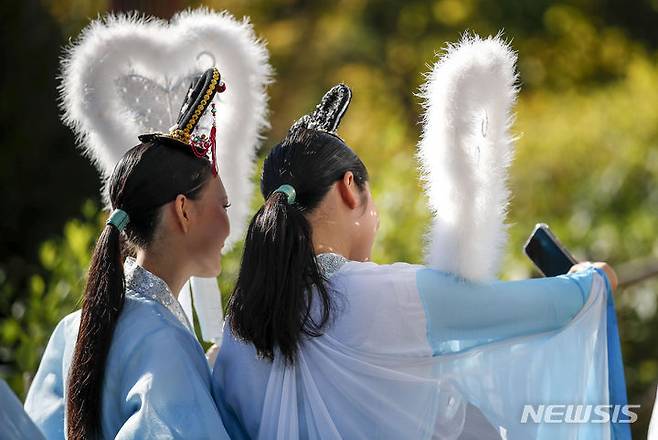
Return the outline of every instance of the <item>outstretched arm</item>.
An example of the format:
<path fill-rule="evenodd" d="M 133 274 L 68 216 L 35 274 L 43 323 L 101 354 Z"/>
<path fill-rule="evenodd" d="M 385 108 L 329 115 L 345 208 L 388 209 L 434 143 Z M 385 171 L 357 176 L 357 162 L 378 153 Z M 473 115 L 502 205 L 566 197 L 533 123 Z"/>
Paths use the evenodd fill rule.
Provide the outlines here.
<path fill-rule="evenodd" d="M 609 278 L 603 268 L 589 267 L 581 271 L 556 277 L 511 281 L 498 281 L 487 283 L 474 283 L 444 272 L 427 269 L 420 270 L 417 274 L 417 284 L 427 319 L 427 333 L 434 355 L 457 352 L 483 344 L 509 338 L 559 329 L 571 320 L 580 310 L 587 301 L 591 290 L 593 278 L 597 276 Z"/>

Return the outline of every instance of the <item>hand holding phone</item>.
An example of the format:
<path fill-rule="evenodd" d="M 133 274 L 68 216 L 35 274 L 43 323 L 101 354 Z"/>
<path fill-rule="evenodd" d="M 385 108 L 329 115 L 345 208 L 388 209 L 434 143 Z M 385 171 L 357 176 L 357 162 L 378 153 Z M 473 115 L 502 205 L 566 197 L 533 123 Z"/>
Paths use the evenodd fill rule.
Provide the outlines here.
<path fill-rule="evenodd" d="M 526 254 L 543 274 L 548 277 L 566 274 L 577 262 L 574 258 L 559 241 L 547 225 L 543 223 L 538 223 L 525 245 L 524 250 Z"/>
<path fill-rule="evenodd" d="M 613 291 L 617 290 L 618 279 L 615 271 L 610 265 L 604 262 L 588 262 L 578 263 L 574 258 L 559 241 L 546 224 L 541 223 L 536 225 L 535 229 L 524 246 L 524 250 L 526 254 L 533 262 L 540 271 L 547 277 L 556 276 L 582 270 L 587 266 L 593 266 L 603 270 L 606 274 L 611 285 Z"/>

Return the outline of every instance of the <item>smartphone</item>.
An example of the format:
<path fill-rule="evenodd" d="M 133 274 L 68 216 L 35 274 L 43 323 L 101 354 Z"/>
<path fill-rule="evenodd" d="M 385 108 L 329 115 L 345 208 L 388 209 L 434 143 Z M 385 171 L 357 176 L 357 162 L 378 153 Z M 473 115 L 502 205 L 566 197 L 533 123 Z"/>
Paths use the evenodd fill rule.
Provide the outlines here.
<path fill-rule="evenodd" d="M 538 223 L 524 246 L 524 251 L 528 257 L 532 260 L 541 273 L 548 277 L 566 274 L 573 265 L 577 263 L 575 259 L 558 240 L 547 225 L 543 223 Z"/>

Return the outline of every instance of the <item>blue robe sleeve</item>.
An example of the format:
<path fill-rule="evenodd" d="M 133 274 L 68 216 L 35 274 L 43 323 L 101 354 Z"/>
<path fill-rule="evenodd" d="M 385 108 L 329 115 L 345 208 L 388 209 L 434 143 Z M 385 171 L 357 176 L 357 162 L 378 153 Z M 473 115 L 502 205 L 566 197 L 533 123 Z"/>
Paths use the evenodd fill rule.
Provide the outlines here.
<path fill-rule="evenodd" d="M 50 439 L 59 438 L 64 439 L 64 420 L 65 414 L 63 368 L 63 360 L 66 343 L 66 328 L 68 321 L 72 319 L 72 314 L 59 322 L 52 334 L 44 353 L 38 370 L 30 387 L 25 402 L 25 409 L 29 416 L 44 434 Z"/>
<path fill-rule="evenodd" d="M 211 393 L 210 371 L 202 351 L 181 328 L 165 327 L 150 334 L 126 357 L 120 387 L 124 401 L 121 416 L 125 421 L 117 433 L 115 439 L 172 438 L 217 439 L 228 438 Z M 117 415 L 107 414 L 102 417 L 112 417 Z"/>
<path fill-rule="evenodd" d="M 0 379 L 0 437 L 4 440 L 19 440 L 26 439 L 41 440 L 46 439 L 29 417 L 19 399 L 12 391 L 4 380 Z"/>
<path fill-rule="evenodd" d="M 417 272 L 416 280 L 427 321 L 427 336 L 434 355 L 459 352 L 482 344 L 524 335 L 555 330 L 563 326 L 574 317 L 586 302 L 591 289 L 592 277 L 598 272 L 593 268 L 573 274 L 555 277 L 510 281 L 498 281 L 487 283 L 477 283 L 468 281 L 447 273 L 425 268 Z"/>

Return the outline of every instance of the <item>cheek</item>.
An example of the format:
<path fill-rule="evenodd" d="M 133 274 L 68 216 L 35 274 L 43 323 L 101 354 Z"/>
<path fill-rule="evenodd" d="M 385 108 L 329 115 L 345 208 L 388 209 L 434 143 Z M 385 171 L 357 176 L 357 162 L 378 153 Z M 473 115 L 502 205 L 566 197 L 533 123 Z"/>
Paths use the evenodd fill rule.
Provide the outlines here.
<path fill-rule="evenodd" d="M 223 239 L 224 239 L 229 236 L 230 230 L 230 224 L 229 217 L 227 212 L 223 207 L 220 211 L 220 214 L 218 218 L 218 225 L 221 230 L 223 235 Z"/>
<path fill-rule="evenodd" d="M 230 229 L 228 214 L 223 207 L 219 207 L 216 211 L 211 218 L 212 220 L 210 223 L 209 227 L 211 230 L 211 234 L 216 237 L 223 242 L 227 237 L 229 235 Z"/>
<path fill-rule="evenodd" d="M 219 209 L 209 209 L 204 215 L 204 220 L 202 225 L 199 229 L 199 234 L 197 237 L 198 246 L 207 249 L 212 253 L 216 252 L 217 248 L 222 245 L 229 233 L 229 226 L 228 217 L 223 207 L 219 207 Z"/>

